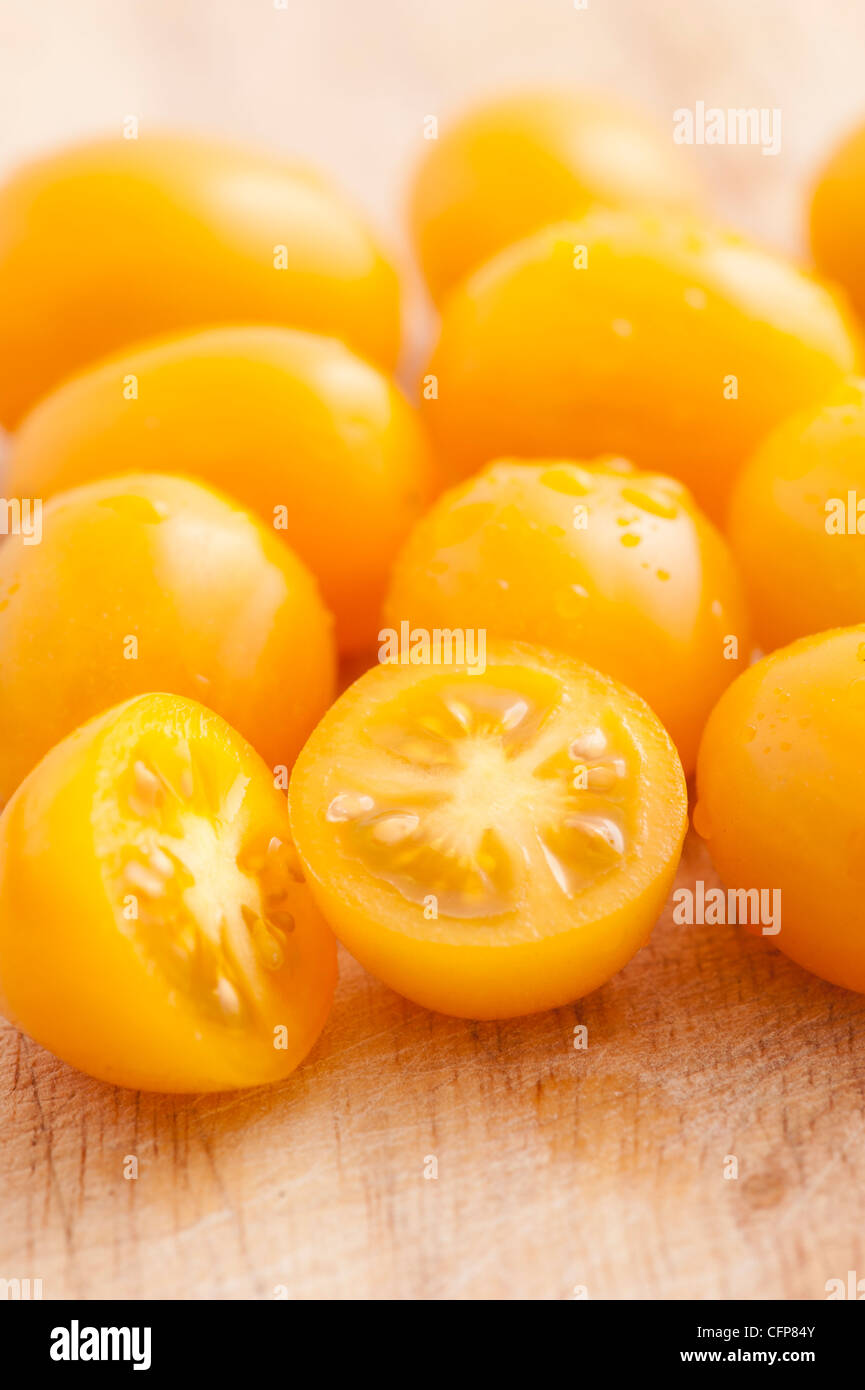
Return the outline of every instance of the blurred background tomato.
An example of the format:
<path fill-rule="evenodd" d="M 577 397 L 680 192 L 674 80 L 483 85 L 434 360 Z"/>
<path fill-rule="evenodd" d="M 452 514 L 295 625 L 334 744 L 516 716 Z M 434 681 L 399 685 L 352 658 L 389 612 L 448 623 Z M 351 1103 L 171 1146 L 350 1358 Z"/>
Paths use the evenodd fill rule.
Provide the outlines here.
<path fill-rule="evenodd" d="M 830 148 L 862 118 L 861 5 L 840 0 L 822 17 L 808 0 L 691 0 L 646 5 L 645 0 L 443 0 L 369 0 L 363 6 L 341 0 L 255 0 L 78 0 L 72 7 L 59 0 L 5 0 L 0 8 L 0 177 L 26 159 L 87 136 L 121 131 L 128 116 L 138 118 L 142 135 L 165 126 L 251 141 L 277 154 L 298 156 L 318 167 L 358 203 L 408 276 L 409 356 L 419 362 L 432 332 L 432 317 L 408 264 L 408 180 L 427 150 L 424 123 L 434 116 L 442 130 L 474 104 L 515 89 L 549 87 L 601 92 L 645 112 L 672 141 L 673 111 L 696 105 L 780 107 L 783 119 L 781 152 L 767 158 L 757 146 L 710 145 L 678 149 L 703 178 L 710 205 L 722 219 L 791 253 L 806 253 L 807 235 L 804 192 Z"/>

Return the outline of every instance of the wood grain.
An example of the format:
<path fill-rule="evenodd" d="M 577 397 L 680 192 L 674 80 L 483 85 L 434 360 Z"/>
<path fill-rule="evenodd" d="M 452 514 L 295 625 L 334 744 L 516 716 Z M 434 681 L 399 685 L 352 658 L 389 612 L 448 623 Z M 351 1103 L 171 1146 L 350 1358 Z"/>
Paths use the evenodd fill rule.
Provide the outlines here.
<path fill-rule="evenodd" d="M 675 926 L 668 909 L 648 947 L 609 985 L 573 1008 L 501 1025 L 454 1021 L 415 1008 L 372 979 L 344 954 L 333 1015 L 310 1061 L 290 1081 L 264 1092 L 178 1099 L 120 1092 L 75 1073 L 8 1026 L 0 1025 L 0 1278 L 42 1278 L 45 1298 L 571 1298 L 579 1285 L 593 1298 L 824 1298 L 826 1280 L 865 1269 L 865 1000 L 825 985 L 788 962 L 768 943 L 728 928 Z M 772 0 L 657 5 L 611 0 L 577 13 L 567 0 L 357 4 L 326 0 L 277 12 L 268 1 L 26 3 L 14 0 L 0 18 L 0 164 L 85 130 L 113 127 L 131 110 L 155 121 L 217 127 L 300 150 L 336 173 L 400 241 L 397 221 L 405 171 L 419 151 L 421 118 L 518 79 L 587 82 L 642 100 L 662 121 L 692 102 L 782 107 L 784 146 L 776 160 L 749 149 L 696 151 L 715 207 L 753 232 L 787 247 L 800 247 L 805 184 L 816 159 L 845 124 L 862 114 L 861 56 L 865 14 L 857 3 Z M 679 883 L 716 882 L 697 840 L 688 838 Z M 574 1049 L 576 1024 L 588 1027 L 588 1049 Z M 138 1179 L 123 1178 L 126 1156 L 138 1157 Z M 729 1155 L 738 1159 L 738 1179 L 723 1178 Z"/>
<path fill-rule="evenodd" d="M 44 1281 L 45 1297 L 271 1298 L 357 1298 L 570 1298 L 579 1284 L 594 1298 L 822 1298 L 826 1280 L 862 1268 L 865 1195 L 865 1065 L 860 1042 L 865 1000 L 823 984 L 788 962 L 766 943 L 724 928 L 674 926 L 668 911 L 646 949 L 608 986 L 574 1007 L 515 1023 L 471 1024 L 428 1013 L 397 997 L 343 954 L 335 1011 L 310 1061 L 288 1082 L 267 1091 L 182 1099 L 133 1094 L 88 1080 L 7 1027 L 0 1034 L 4 1214 L 0 1270 Z M 701 848 L 689 840 L 679 882 L 704 874 Z M 128 1154 L 140 1160 L 137 1181 L 122 1177 Z M 573 1047 L 576 1023 L 588 1027 L 588 1049 Z M 723 1178 L 730 1154 L 738 1158 L 738 1180 Z M 439 1177 L 423 1177 L 434 1155 Z"/>

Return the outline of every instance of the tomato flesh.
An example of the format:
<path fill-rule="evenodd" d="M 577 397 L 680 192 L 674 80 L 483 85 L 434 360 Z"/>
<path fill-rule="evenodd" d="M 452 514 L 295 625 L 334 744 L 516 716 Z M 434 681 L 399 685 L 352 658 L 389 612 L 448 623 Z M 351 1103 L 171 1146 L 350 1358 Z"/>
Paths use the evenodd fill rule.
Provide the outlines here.
<path fill-rule="evenodd" d="M 0 1002 L 7 1017 L 71 1064 L 116 1084 L 160 1090 L 211 1090 L 259 1084 L 289 1074 L 311 1047 L 327 1016 L 335 981 L 334 941 L 312 904 L 290 836 L 286 802 L 261 759 L 222 719 L 194 702 L 169 695 L 147 695 L 120 705 L 91 721 L 55 747 L 18 789 L 0 818 Z"/>
<path fill-rule="evenodd" d="M 298 759 L 291 781 L 290 804 L 295 840 L 319 905 L 336 932 L 365 965 L 410 998 L 442 1011 L 474 1017 L 500 1017 L 542 1009 L 574 999 L 608 979 L 645 942 L 670 886 L 685 829 L 686 802 L 681 765 L 661 725 L 639 698 L 581 663 L 517 643 L 496 643 L 483 670 L 382 665 L 363 675 L 325 716 Z"/>

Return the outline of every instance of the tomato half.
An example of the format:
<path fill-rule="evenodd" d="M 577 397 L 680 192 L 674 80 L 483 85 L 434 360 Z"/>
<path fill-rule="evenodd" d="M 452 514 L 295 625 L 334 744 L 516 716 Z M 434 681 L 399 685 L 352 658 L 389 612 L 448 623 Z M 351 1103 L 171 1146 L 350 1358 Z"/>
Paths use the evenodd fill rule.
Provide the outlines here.
<path fill-rule="evenodd" d="M 666 898 L 678 861 L 687 820 L 684 776 L 674 748 L 659 721 L 637 696 L 581 663 L 524 644 L 493 644 L 483 666 L 379 665 L 360 677 L 324 716 L 295 764 L 289 795 L 292 831 L 314 895 L 326 919 L 353 954 L 376 975 L 409 998 L 442 1012 L 477 1018 L 508 1017 L 564 1004 L 603 984 L 643 946 Z"/>
<path fill-rule="evenodd" d="M 66 1061 L 108 1082 L 148 1090 L 203 1091 L 261 1084 L 288 1075 L 312 1047 L 328 1015 L 336 978 L 335 943 L 309 897 L 290 838 L 286 801 L 260 757 L 222 719 L 193 701 L 151 693 L 108 711 L 63 740 L 24 781 L 0 818 L 0 1005 L 5 1016 Z"/>

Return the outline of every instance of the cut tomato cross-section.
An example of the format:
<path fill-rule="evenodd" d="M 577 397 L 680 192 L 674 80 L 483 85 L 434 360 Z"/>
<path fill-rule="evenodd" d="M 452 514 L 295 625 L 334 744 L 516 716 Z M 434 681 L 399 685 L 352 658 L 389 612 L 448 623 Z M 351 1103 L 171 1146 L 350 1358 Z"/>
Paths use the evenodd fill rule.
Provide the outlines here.
<path fill-rule="evenodd" d="M 298 759 L 289 793 L 295 840 L 320 908 L 351 951 L 394 988 L 432 1008 L 475 1017 L 504 1016 L 537 1010 L 574 999 L 611 977 L 646 940 L 671 885 L 686 825 L 686 793 L 680 762 L 661 724 L 638 697 L 586 665 L 521 644 L 496 644 L 482 673 L 465 667 L 380 666 L 361 677 L 325 716 Z"/>
<path fill-rule="evenodd" d="M 57 745 L 19 787 L 0 820 L 0 1008 L 13 1020 L 64 1059 L 103 1079 L 130 1086 L 169 1091 L 211 1090 L 269 1082 L 289 1073 L 312 1046 L 327 1016 L 336 980 L 335 942 L 314 907 L 290 838 L 286 801 L 257 752 L 217 715 L 187 698 L 154 694 L 134 699 L 96 718 Z"/>

